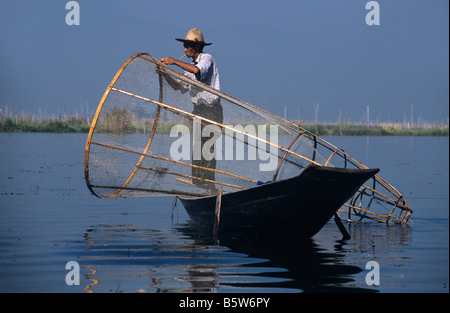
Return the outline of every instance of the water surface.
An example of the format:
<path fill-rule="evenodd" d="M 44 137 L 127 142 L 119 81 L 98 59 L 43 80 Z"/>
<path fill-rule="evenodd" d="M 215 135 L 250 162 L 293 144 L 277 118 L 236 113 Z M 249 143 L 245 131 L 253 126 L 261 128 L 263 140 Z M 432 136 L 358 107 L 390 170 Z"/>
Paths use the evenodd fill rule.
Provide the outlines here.
<path fill-rule="evenodd" d="M 388 226 L 374 222 L 346 225 L 352 237 L 350 241 L 342 241 L 340 233 L 333 222 L 328 223 L 319 234 L 307 241 L 298 241 L 295 237 L 270 243 L 224 237 L 218 244 L 208 236 L 191 228 L 181 202 L 174 206 L 174 197 L 153 197 L 121 199 L 98 199 L 90 194 L 84 182 L 84 156 L 85 134 L 50 134 L 0 133 L 0 292 L 272 292 L 355 292 L 448 292 L 449 246 L 448 220 L 449 204 L 449 139 L 440 137 L 331 137 L 325 138 L 368 166 L 381 168 L 380 175 L 402 192 L 413 211 L 412 224 L 404 226 L 393 225 Z M 68 261 L 77 261 L 81 267 L 80 285 L 67 285 L 65 279 L 69 271 L 64 268 Z M 376 261 L 380 266 L 380 285 L 366 285 L 366 276 L 370 270 L 365 268 L 369 261 Z"/>

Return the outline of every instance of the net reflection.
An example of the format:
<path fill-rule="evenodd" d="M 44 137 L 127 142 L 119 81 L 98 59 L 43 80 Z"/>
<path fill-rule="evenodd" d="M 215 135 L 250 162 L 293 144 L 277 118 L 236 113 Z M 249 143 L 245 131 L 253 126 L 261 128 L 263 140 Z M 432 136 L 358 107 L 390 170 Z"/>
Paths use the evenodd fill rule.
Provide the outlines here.
<path fill-rule="evenodd" d="M 141 225 L 108 225 L 103 224 L 94 226 L 87 230 L 83 237 L 85 252 L 79 263 L 84 270 L 85 288 L 86 292 L 149 292 L 153 293 L 188 292 L 355 292 L 377 292 L 376 288 L 364 285 L 364 267 L 356 265 L 361 252 L 366 255 L 371 246 L 355 240 L 347 242 L 333 241 L 330 236 L 329 243 L 320 243 L 321 238 L 299 242 L 289 238 L 279 239 L 270 242 L 230 236 L 222 236 L 218 245 L 209 234 L 202 233 L 187 224 L 180 224 L 171 229 L 163 230 L 149 229 Z M 353 239 L 361 229 L 354 227 L 350 229 Z M 391 261 L 396 258 L 396 254 L 388 254 Z M 383 240 L 376 238 L 377 244 Z"/>
<path fill-rule="evenodd" d="M 84 275 L 87 284 L 86 291 L 91 292 L 217 292 L 227 287 L 223 280 L 225 276 L 232 277 L 220 271 L 249 264 L 256 264 L 267 260 L 251 258 L 244 254 L 231 251 L 228 247 L 211 245 L 207 243 L 199 243 L 178 229 L 161 230 L 147 229 L 140 225 L 98 225 L 88 230 L 83 236 L 86 248 L 82 263 L 83 268 L 87 271 Z"/>

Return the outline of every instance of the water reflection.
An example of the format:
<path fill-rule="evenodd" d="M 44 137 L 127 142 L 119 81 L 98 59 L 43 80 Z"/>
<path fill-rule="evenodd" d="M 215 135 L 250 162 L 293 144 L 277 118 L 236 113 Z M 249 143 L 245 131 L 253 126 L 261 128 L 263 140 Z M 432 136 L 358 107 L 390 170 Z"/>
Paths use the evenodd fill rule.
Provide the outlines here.
<path fill-rule="evenodd" d="M 251 276 L 241 274 L 232 270 L 238 267 L 266 262 L 265 259 L 250 258 L 246 254 L 232 251 L 228 247 L 220 246 L 191 237 L 187 234 L 183 233 L 182 228 L 177 229 L 161 230 L 147 229 L 140 225 L 98 225 L 89 229 L 84 235 L 84 242 L 87 247 L 81 263 L 86 272 L 84 276 L 87 281 L 86 291 L 103 292 L 213 292 L 224 291 L 237 280 L 244 283 L 252 282 Z M 270 272 L 284 269 L 267 269 L 261 268 L 254 270 L 250 267 L 248 272 Z M 279 282 L 285 280 L 281 278 L 274 279 Z"/>
<path fill-rule="evenodd" d="M 387 263 L 383 266 L 401 266 L 404 262 L 401 246 L 409 245 L 410 237 L 408 228 L 394 227 L 380 227 L 368 224 L 352 225 L 348 227 L 353 239 L 349 241 L 342 241 L 333 237 L 338 233 L 334 227 L 325 227 L 318 237 L 311 240 L 296 242 L 289 238 L 279 239 L 271 242 L 228 236 L 221 236 L 219 245 L 213 241 L 212 236 L 197 231 L 188 224 L 181 224 L 166 230 L 148 229 L 141 225 L 96 225 L 87 230 L 83 237 L 85 252 L 80 263 L 84 270 L 85 290 L 89 292 L 294 292 L 376 292 L 377 289 L 364 284 L 364 264 L 371 259 Z"/>
<path fill-rule="evenodd" d="M 83 177 L 85 134 L 1 133 L 0 138 L 0 231 L 0 284 L 4 292 L 77 292 L 83 290 L 77 286 L 66 286 L 64 278 L 67 273 L 63 265 L 70 260 L 77 260 L 82 267 L 80 283 L 91 292 L 158 292 L 191 291 L 223 292 L 232 291 L 269 291 L 278 292 L 327 290 L 331 291 L 376 290 L 383 292 L 448 292 L 448 189 L 448 137 L 332 137 L 331 142 L 347 151 L 355 151 L 354 157 L 369 166 L 382 168 L 382 176 L 403 192 L 414 211 L 414 223 L 410 227 L 388 226 L 376 223 L 346 225 L 352 237 L 348 242 L 341 241 L 341 236 L 333 222 L 323 228 L 313 239 L 308 247 L 299 247 L 294 238 L 283 238 L 278 247 L 241 243 L 236 239 L 230 245 L 222 239 L 219 246 L 178 226 L 174 228 L 168 214 L 172 199 L 162 197 L 125 199 L 96 199 L 88 194 Z M 380 262 L 381 286 L 372 287 L 365 285 L 366 263 L 373 260 Z M 188 216 L 181 207 L 176 220 L 183 222 Z M 310 261 L 301 258 L 302 249 L 308 251 Z M 290 260 L 290 255 L 300 255 Z M 396 153 L 389 153 L 394 146 Z"/>

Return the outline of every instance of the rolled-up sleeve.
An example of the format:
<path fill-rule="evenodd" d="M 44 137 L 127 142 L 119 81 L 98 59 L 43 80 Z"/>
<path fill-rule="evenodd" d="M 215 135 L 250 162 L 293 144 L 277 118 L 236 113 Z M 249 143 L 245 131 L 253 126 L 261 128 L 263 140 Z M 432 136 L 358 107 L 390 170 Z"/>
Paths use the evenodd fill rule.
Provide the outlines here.
<path fill-rule="evenodd" d="M 213 63 L 213 59 L 211 55 L 205 54 L 204 53 L 201 57 L 201 58 L 197 64 L 196 65 L 199 70 L 200 70 L 198 80 L 203 81 L 209 76 L 211 76 L 212 67 Z"/>
<path fill-rule="evenodd" d="M 184 75 L 185 75 L 191 78 L 209 86 L 217 90 L 220 90 L 219 74 L 214 60 L 211 55 L 202 53 L 193 64 L 199 69 L 199 73 L 195 74 L 186 71 Z M 219 98 L 218 96 L 201 88 L 194 86 L 190 86 L 190 93 L 192 101 L 195 105 L 202 104 L 206 106 L 211 106 L 215 104 Z"/>

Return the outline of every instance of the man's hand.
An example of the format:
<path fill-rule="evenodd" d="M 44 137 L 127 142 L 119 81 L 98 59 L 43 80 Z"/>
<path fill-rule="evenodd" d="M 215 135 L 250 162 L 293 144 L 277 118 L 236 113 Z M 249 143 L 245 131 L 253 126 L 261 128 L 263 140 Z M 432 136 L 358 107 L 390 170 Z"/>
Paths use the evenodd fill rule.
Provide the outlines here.
<path fill-rule="evenodd" d="M 176 64 L 177 60 L 171 57 L 163 57 L 165 58 L 161 58 L 160 61 L 165 64 L 170 65 Z"/>
<path fill-rule="evenodd" d="M 180 60 L 175 59 L 171 57 L 165 57 L 160 59 L 160 60 L 163 64 L 170 65 L 176 65 L 184 70 L 192 73 L 197 75 L 200 71 L 199 68 L 194 65 L 186 63 Z"/>

